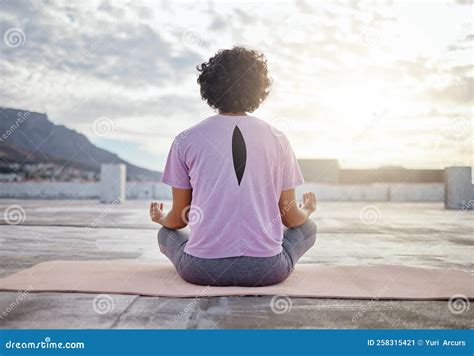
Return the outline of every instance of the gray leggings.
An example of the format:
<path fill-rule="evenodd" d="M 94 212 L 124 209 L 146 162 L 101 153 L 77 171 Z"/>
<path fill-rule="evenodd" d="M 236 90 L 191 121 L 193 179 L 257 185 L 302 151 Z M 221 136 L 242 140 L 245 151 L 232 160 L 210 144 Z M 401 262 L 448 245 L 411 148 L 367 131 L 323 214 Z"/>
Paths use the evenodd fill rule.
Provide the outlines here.
<path fill-rule="evenodd" d="M 161 228 L 158 233 L 158 240 L 160 251 L 168 257 L 175 267 L 179 275 L 187 282 L 199 285 L 222 286 L 265 286 L 279 283 L 286 279 L 292 272 L 297 261 L 314 245 L 316 238 L 316 225 L 312 220 L 308 220 L 304 224 L 295 228 L 286 229 L 282 244 L 283 250 L 280 254 L 270 257 L 251 257 L 245 256 L 211 259 L 200 258 L 185 253 L 184 249 L 188 239 L 188 232 Z"/>

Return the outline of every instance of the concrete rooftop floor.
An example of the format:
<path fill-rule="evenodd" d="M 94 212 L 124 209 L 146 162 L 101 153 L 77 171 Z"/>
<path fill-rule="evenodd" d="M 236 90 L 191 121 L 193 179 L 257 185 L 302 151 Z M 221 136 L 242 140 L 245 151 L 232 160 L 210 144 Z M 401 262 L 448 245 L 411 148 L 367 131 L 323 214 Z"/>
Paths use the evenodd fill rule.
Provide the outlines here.
<path fill-rule="evenodd" d="M 14 292 L 0 292 L 0 327 L 5 328 L 473 328 L 474 306 L 460 314 L 451 314 L 447 301 L 379 301 L 299 298 L 291 298 L 291 309 L 279 315 L 273 312 L 270 305 L 271 297 L 165 298 L 122 295 L 112 295 L 113 307 L 107 314 L 99 314 L 93 309 L 94 294 L 70 293 L 31 293 L 18 301 L 19 294 Z M 318 225 L 317 243 L 300 262 L 324 265 L 367 265 L 394 264 L 410 266 L 455 268 L 474 273 L 474 211 L 446 211 L 440 203 L 378 203 L 320 202 L 314 218 Z M 0 278 L 41 262 L 60 259 L 65 260 L 113 259 L 166 260 L 158 251 L 156 236 L 158 226 L 148 221 L 148 201 L 130 201 L 118 206 L 106 206 L 93 201 L 0 200 Z M 14 205 L 20 205 L 25 212 L 25 219 L 21 225 L 7 225 L 2 212 Z M 362 310 L 362 316 L 355 317 Z"/>

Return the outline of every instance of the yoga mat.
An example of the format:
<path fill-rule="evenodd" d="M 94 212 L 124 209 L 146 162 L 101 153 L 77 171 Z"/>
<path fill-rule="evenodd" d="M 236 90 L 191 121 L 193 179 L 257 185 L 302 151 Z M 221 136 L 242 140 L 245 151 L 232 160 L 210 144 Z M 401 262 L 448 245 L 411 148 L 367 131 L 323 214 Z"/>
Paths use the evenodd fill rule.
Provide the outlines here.
<path fill-rule="evenodd" d="M 289 278 L 281 284 L 265 287 L 209 287 L 190 284 L 181 279 L 170 263 L 155 262 L 121 261 L 53 261 L 38 264 L 30 268 L 0 279 L 0 290 L 9 291 L 50 292 L 72 292 L 126 294 L 149 296 L 178 297 L 241 296 L 248 295 L 283 295 L 299 297 L 362 299 L 437 300 L 447 299 L 459 295 L 474 299 L 474 276 L 466 272 L 449 269 L 432 269 L 397 266 L 319 266 L 315 264 L 299 264 Z"/>

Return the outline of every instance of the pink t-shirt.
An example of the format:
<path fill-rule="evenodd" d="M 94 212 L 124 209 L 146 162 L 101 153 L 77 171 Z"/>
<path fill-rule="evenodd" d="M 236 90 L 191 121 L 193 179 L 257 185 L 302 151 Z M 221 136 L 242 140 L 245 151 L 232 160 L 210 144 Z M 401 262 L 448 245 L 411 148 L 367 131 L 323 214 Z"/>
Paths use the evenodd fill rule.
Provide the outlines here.
<path fill-rule="evenodd" d="M 162 178 L 162 182 L 176 188 L 193 189 L 191 206 L 188 215 L 190 231 L 189 240 L 185 248 L 185 253 L 202 258 L 221 258 L 239 256 L 267 257 L 279 254 L 282 250 L 283 228 L 278 203 L 282 191 L 290 189 L 304 182 L 297 160 L 286 136 L 267 123 L 253 116 L 240 116 L 214 115 L 176 136 L 170 150 Z"/>

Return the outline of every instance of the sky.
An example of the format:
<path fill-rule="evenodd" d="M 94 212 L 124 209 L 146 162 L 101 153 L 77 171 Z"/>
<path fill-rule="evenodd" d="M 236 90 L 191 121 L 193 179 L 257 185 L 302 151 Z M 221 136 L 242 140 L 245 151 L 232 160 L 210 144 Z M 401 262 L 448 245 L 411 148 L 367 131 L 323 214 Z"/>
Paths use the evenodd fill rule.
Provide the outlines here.
<path fill-rule="evenodd" d="M 182 131 L 214 113 L 200 98 L 196 67 L 220 49 L 239 45 L 262 51 L 266 56 L 273 83 L 270 96 L 254 114 L 287 134 L 298 158 L 336 158 L 343 168 L 367 168 L 383 166 L 401 166 L 409 168 L 441 168 L 454 165 L 473 166 L 474 51 L 473 6 L 472 1 L 259 1 L 134 1 L 106 0 L 70 1 L 0 0 L 0 106 L 45 112 L 54 123 L 64 125 L 84 134 L 98 146 L 113 151 L 132 163 L 155 170 L 162 170 L 173 138 Z"/>

